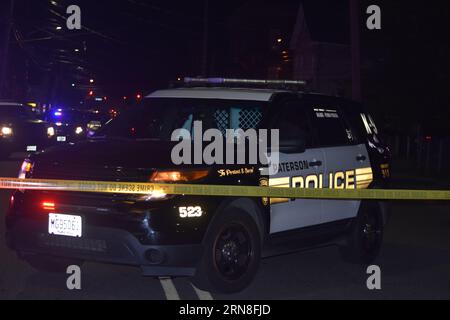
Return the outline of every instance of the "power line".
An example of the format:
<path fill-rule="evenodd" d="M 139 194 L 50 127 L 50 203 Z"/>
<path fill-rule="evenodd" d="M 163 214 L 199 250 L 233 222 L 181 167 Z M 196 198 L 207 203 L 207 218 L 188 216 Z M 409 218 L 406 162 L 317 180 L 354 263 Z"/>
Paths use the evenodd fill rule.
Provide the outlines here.
<path fill-rule="evenodd" d="M 2 60 L 0 63 L 0 96 L 2 96 L 5 85 L 7 69 L 10 43 L 10 39 L 13 22 L 14 4 L 14 0 L 9 0 L 9 10 L 7 15 L 5 19 L 5 24 L 6 24 L 4 37 L 3 50 L 2 56 L 3 56 Z"/>
<path fill-rule="evenodd" d="M 82 25 L 81 28 L 91 33 L 107 40 L 122 44 L 126 44 L 124 42 L 113 38 L 102 33 L 93 29 L 89 28 L 84 25 Z M 67 21 L 67 17 L 66 17 L 51 9 L 49 11 L 56 16 L 64 20 L 65 21 Z"/>

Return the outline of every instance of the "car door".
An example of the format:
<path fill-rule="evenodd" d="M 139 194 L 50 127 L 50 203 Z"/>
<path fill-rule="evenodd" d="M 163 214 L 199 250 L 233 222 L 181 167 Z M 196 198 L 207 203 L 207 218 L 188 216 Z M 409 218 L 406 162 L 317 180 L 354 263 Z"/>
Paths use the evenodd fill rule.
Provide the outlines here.
<path fill-rule="evenodd" d="M 277 116 L 271 129 L 280 129 L 280 145 L 286 141 L 295 138 L 299 136 L 303 136 L 304 142 L 304 150 L 285 150 L 280 146 L 279 162 L 279 168 L 278 173 L 270 177 L 269 184 L 272 187 L 318 188 L 320 184 L 318 178 L 319 172 L 323 169 L 324 163 L 324 153 L 319 149 L 314 148 L 314 143 L 310 124 L 310 120 L 305 108 L 298 99 L 292 99 L 281 104 L 281 108 L 277 112 Z M 270 215 L 271 219 L 270 228 L 270 233 L 273 234 L 302 228 L 319 224 L 321 222 L 322 206 L 322 200 L 288 199 L 276 199 L 272 198 L 270 201 Z"/>
<path fill-rule="evenodd" d="M 325 155 L 325 171 L 323 185 L 324 188 L 338 189 L 346 189 L 367 188 L 373 177 L 369 156 L 367 150 L 366 145 L 358 140 L 357 134 L 349 124 L 339 105 L 339 100 L 335 101 L 332 99 L 322 100 L 318 100 L 313 106 L 313 120 L 319 143 Z M 360 201 L 348 200 L 323 200 L 322 224 L 356 217 L 360 206 Z"/>

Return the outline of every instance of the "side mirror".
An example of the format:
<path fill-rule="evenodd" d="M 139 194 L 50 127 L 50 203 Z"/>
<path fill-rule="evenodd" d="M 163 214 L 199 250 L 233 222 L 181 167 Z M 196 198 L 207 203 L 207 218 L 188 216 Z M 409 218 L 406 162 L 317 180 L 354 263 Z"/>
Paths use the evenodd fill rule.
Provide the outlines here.
<path fill-rule="evenodd" d="M 284 153 L 303 153 L 306 151 L 306 147 L 305 140 L 301 138 L 296 138 L 294 139 L 285 139 L 281 141 L 280 142 L 280 151 Z"/>

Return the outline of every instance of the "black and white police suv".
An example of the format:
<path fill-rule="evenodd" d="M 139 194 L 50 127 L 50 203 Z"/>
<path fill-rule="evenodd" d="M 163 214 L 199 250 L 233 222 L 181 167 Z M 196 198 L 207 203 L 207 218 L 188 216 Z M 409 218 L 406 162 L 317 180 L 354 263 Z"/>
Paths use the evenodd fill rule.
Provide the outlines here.
<path fill-rule="evenodd" d="M 373 119 L 359 104 L 339 98 L 302 92 L 291 87 L 295 82 L 218 79 L 187 79 L 184 86 L 155 92 L 146 97 L 141 106 L 131 109 L 105 125 L 93 139 L 68 145 L 60 145 L 33 155 L 23 163 L 20 178 L 138 182 L 346 189 L 384 188 L 389 180 L 390 150 L 381 142 Z M 245 197 L 175 196 L 156 191 L 146 195 L 93 194 L 73 192 L 16 191 L 12 199 L 7 217 L 7 244 L 35 268 L 47 270 L 64 270 L 70 264 L 92 261 L 139 266 L 145 276 L 190 276 L 198 288 L 227 293 L 238 292 L 247 287 L 256 275 L 261 258 L 276 253 L 320 245 L 337 245 L 347 261 L 364 264 L 372 263 L 379 253 L 388 212 L 383 202 L 374 201 L 266 199 Z M 263 128 L 280 130 L 279 169 L 275 175 L 264 176 L 259 165 L 173 165 L 171 154 L 176 143 L 171 141 L 173 132 L 180 128 L 191 130 L 196 120 L 202 121 L 204 130 L 213 128 L 221 130 Z"/>

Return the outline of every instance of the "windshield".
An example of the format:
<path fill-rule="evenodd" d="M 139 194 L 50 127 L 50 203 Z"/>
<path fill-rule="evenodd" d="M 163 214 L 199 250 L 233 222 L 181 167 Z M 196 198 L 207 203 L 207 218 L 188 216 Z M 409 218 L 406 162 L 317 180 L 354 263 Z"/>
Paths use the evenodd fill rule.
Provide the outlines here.
<path fill-rule="evenodd" d="M 110 137 L 116 137 L 134 139 L 148 139 L 170 141 L 174 131 L 178 129 L 186 129 L 192 133 L 195 121 L 202 121 L 203 127 L 203 131 L 210 129 L 219 129 L 224 135 L 227 129 L 241 129 L 245 130 L 252 129 L 257 129 L 260 127 L 266 102 L 227 100 L 189 99 L 161 98 L 163 99 L 147 99 L 139 106 L 134 109 L 128 110 L 123 113 L 117 118 L 107 123 L 106 126 L 95 136 Z"/>
<path fill-rule="evenodd" d="M 10 119 L 17 118 L 36 119 L 36 115 L 29 109 L 25 107 L 21 106 L 0 106 L 0 117 L 3 118 L 8 118 Z"/>

